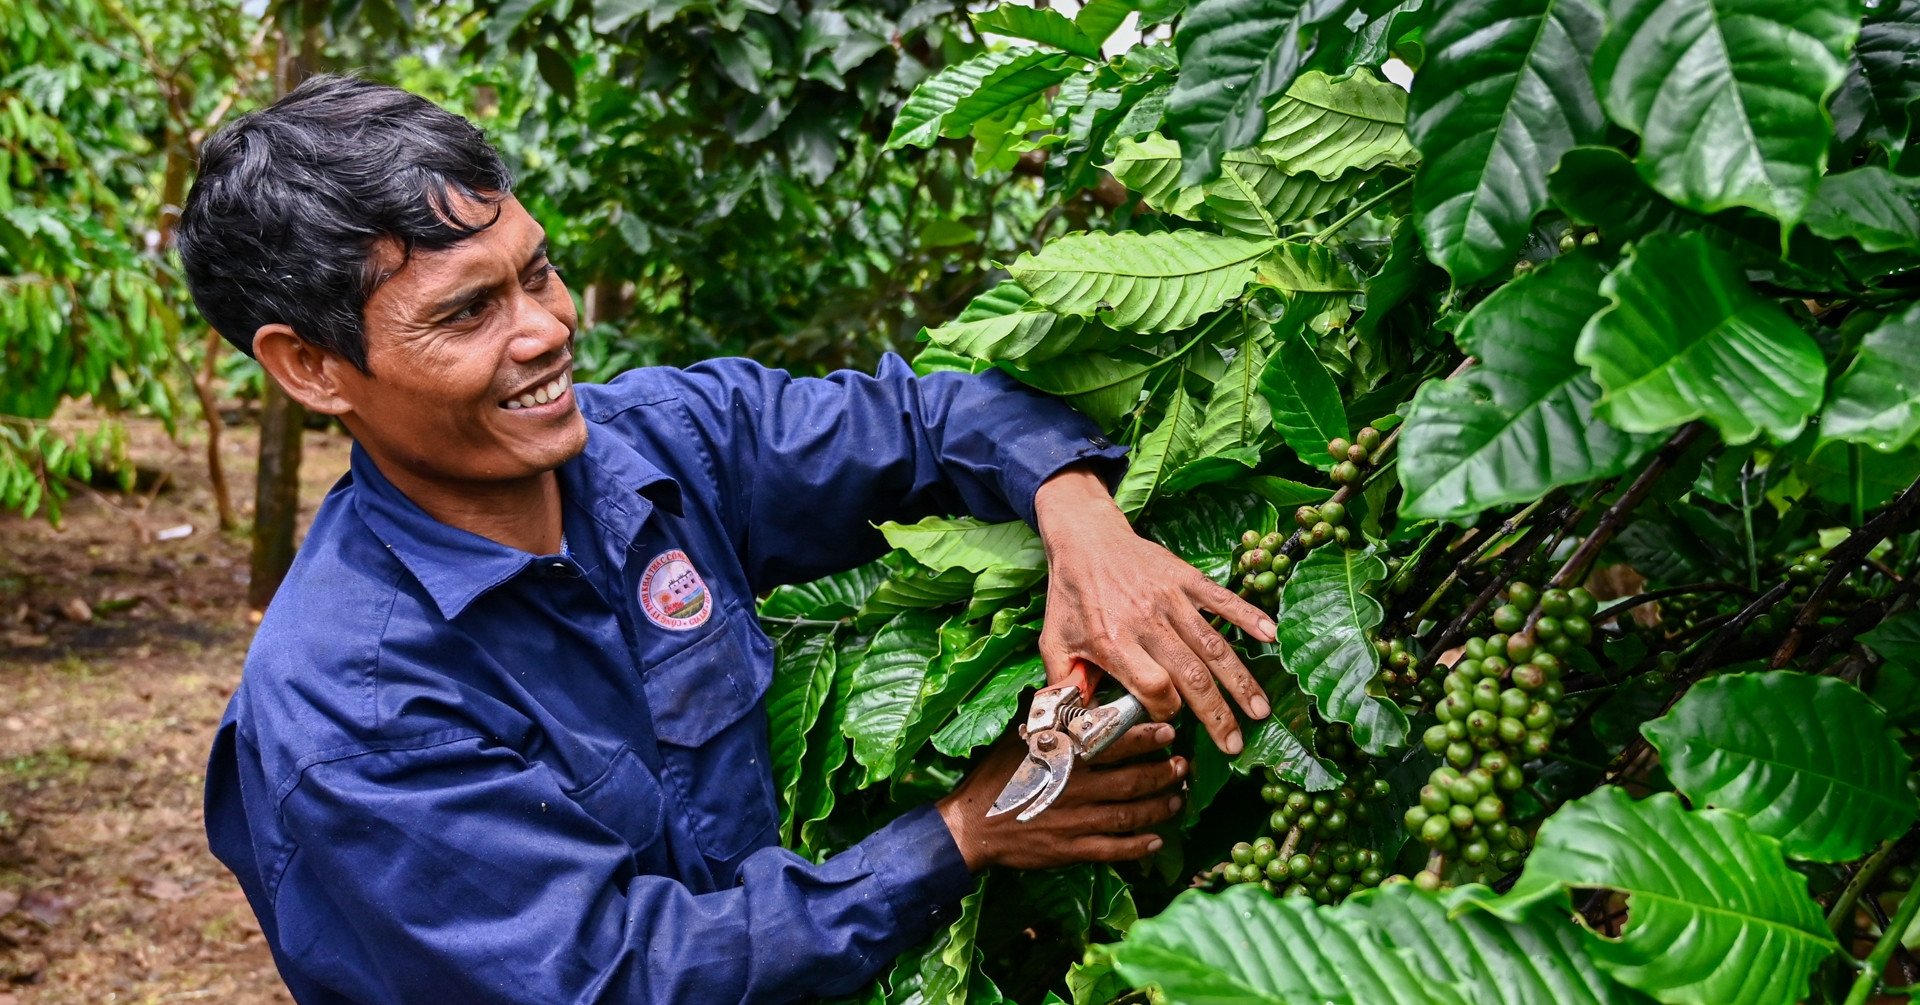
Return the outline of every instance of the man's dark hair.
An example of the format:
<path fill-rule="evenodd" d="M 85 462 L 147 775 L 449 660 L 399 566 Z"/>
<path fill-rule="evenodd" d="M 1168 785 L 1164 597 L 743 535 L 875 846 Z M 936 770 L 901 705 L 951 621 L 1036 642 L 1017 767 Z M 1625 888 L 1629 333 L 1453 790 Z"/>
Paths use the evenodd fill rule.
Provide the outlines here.
<path fill-rule="evenodd" d="M 396 241 L 404 253 L 449 246 L 491 226 L 513 179 L 497 153 L 470 122 L 406 91 L 353 77 L 325 75 L 312 78 L 278 101 L 236 121 L 203 144 L 198 178 L 188 195 L 176 236 L 191 293 L 202 314 L 225 338 L 250 356 L 256 330 L 267 323 L 286 323 L 306 342 L 338 354 L 366 373 L 364 305 L 382 279 L 372 250 L 383 238 Z M 452 208 L 456 194 L 497 207 L 485 221 L 465 222 Z"/>

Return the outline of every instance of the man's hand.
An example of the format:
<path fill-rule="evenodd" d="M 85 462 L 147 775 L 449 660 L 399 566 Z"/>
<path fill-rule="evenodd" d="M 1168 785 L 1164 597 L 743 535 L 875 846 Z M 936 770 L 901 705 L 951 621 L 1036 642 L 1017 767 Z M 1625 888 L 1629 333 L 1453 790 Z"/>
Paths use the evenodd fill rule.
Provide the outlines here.
<path fill-rule="evenodd" d="M 1046 620 L 1039 647 L 1051 683 L 1064 678 L 1076 656 L 1107 670 L 1139 698 L 1156 721 L 1171 718 L 1185 700 L 1223 752 L 1236 756 L 1244 746 L 1237 720 L 1219 691 L 1223 686 L 1251 718 L 1264 719 L 1271 710 L 1265 694 L 1226 641 L 1201 615 L 1202 609 L 1215 613 L 1263 642 L 1276 639 L 1272 618 L 1158 545 L 1137 536 L 1093 471 L 1075 467 L 1050 478 L 1036 494 L 1037 526 L 1047 549 L 1049 575 Z"/>
<path fill-rule="evenodd" d="M 1050 807 L 1025 823 L 1011 813 L 989 818 L 985 815 L 1027 753 L 1025 743 L 1014 733 L 1000 739 L 956 790 L 936 804 L 969 868 L 976 871 L 994 864 L 1029 870 L 1094 861 L 1121 861 L 1142 858 L 1161 848 L 1162 838 L 1142 831 L 1173 818 L 1185 801 L 1180 789 L 1187 773 L 1187 761 L 1179 757 L 1123 765 L 1118 763 L 1165 746 L 1175 736 L 1171 725 L 1149 723 L 1134 727 L 1089 763 L 1076 763 L 1066 788 Z"/>

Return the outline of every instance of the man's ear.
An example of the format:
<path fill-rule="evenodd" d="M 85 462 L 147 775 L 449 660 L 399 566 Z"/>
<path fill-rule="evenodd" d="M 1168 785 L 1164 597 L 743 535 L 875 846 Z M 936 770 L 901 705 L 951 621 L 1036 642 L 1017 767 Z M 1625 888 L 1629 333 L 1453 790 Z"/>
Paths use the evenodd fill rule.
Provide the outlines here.
<path fill-rule="evenodd" d="M 352 405 L 341 393 L 341 369 L 352 365 L 336 354 L 313 345 L 298 336 L 289 325 L 274 323 L 261 326 L 254 337 L 253 348 L 256 359 L 289 396 L 312 412 L 339 416 L 352 410 Z"/>

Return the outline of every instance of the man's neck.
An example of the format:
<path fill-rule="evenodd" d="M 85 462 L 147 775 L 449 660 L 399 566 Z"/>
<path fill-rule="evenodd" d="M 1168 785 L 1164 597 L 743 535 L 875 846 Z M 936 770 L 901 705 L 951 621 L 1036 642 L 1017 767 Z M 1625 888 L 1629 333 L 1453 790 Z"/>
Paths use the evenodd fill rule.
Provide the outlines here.
<path fill-rule="evenodd" d="M 562 542 L 562 515 L 559 479 L 553 470 L 515 481 L 450 483 L 421 478 L 397 465 L 384 464 L 375 456 L 373 461 L 392 484 L 429 515 L 443 523 L 532 554 L 542 555 L 560 552 Z"/>

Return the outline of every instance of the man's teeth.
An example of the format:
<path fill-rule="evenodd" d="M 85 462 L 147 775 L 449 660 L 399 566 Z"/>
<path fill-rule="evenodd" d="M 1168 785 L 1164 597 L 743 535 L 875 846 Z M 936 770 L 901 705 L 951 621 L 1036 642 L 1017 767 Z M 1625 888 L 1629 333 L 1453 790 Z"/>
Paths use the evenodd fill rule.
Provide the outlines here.
<path fill-rule="evenodd" d="M 502 406 L 509 410 L 515 410 L 521 408 L 529 408 L 556 400 L 562 396 L 571 385 L 570 373 L 564 373 L 547 384 L 517 398 L 506 401 Z"/>

